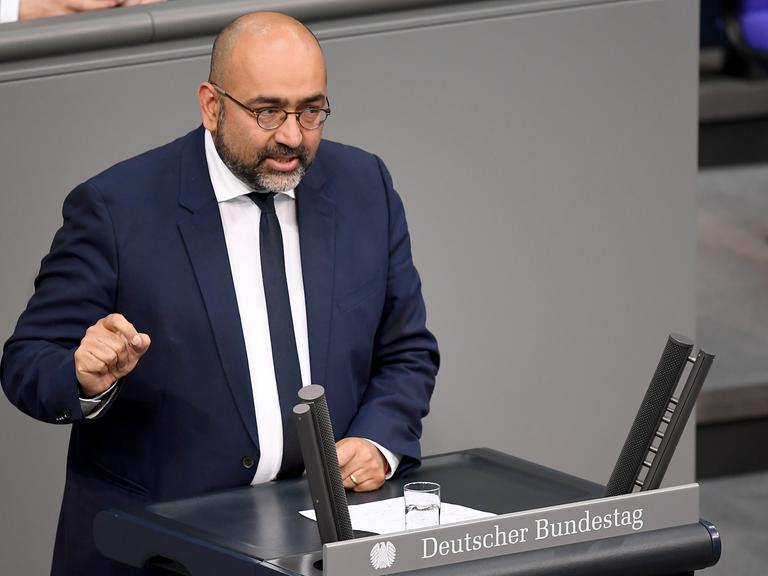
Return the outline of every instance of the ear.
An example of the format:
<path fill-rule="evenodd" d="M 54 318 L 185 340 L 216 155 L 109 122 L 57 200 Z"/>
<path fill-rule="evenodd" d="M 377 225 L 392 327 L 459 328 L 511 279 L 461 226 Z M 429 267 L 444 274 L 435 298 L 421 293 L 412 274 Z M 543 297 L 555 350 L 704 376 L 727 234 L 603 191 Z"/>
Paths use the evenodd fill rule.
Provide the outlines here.
<path fill-rule="evenodd" d="M 217 128 L 218 116 L 220 101 L 218 94 L 214 87 L 208 82 L 203 82 L 198 89 L 198 100 L 202 122 L 205 128 L 211 132 L 215 132 Z"/>

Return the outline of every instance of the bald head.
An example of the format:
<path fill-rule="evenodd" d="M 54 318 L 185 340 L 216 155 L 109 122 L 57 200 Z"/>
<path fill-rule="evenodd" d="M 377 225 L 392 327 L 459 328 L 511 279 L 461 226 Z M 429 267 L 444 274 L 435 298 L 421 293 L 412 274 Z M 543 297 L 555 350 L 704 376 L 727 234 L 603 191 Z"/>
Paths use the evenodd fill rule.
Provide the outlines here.
<path fill-rule="evenodd" d="M 312 162 L 320 146 L 325 115 L 329 113 L 325 64 L 322 51 L 316 38 L 302 23 L 286 15 L 270 12 L 248 14 L 237 19 L 221 31 L 214 44 L 209 81 L 198 86 L 198 98 L 203 126 L 210 132 L 219 155 L 231 172 L 253 189 L 279 192 L 295 188 Z M 282 113 L 282 121 L 276 125 L 264 118 L 280 119 Z M 307 126 L 314 119 L 319 119 L 320 124 Z"/>
<path fill-rule="evenodd" d="M 226 26 L 215 39 L 212 52 L 209 81 L 220 85 L 226 84 L 230 74 L 235 73 L 244 56 L 255 51 L 266 50 L 277 45 L 290 45 L 296 50 L 304 51 L 309 55 L 316 58 L 318 54 L 322 61 L 322 50 L 314 34 L 301 22 L 284 14 L 273 12 L 256 12 L 241 16 Z"/>

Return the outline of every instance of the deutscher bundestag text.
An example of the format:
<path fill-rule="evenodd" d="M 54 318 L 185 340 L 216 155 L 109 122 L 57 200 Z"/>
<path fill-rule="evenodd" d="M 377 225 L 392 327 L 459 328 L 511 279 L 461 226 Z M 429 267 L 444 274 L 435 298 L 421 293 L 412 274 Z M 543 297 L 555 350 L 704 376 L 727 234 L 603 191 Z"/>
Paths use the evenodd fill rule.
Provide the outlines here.
<path fill-rule="evenodd" d="M 597 515 L 588 510 L 584 510 L 580 517 L 566 520 L 552 521 L 546 518 L 533 519 L 532 525 L 508 530 L 501 530 L 497 523 L 491 531 L 480 534 L 465 533 L 464 537 L 442 540 L 432 537 L 422 538 L 422 560 L 439 556 L 445 556 L 520 544 L 527 542 L 529 537 L 533 535 L 533 540 L 541 540 L 599 531 L 617 527 L 630 527 L 634 532 L 643 528 L 643 508 L 620 511 L 616 507 L 612 513 Z"/>

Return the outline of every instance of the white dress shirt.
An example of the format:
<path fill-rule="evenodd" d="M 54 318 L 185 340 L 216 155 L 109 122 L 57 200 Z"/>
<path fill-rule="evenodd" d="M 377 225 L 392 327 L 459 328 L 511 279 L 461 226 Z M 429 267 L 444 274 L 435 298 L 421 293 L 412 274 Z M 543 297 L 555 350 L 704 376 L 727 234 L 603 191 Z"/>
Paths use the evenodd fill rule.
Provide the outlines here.
<path fill-rule="evenodd" d="M 19 18 L 19 8 L 20 0 L 0 0 L 0 23 L 13 22 L 17 21 Z"/>
<path fill-rule="evenodd" d="M 218 155 L 210 133 L 206 131 L 205 138 L 206 157 L 212 184 L 218 202 L 234 284 L 248 361 L 260 446 L 260 456 L 253 483 L 265 482 L 275 478 L 281 466 L 283 437 L 281 413 L 274 369 L 264 289 L 261 272 L 259 232 L 261 211 L 257 205 L 247 196 L 252 190 L 229 170 Z M 311 384 L 307 327 L 294 190 L 275 195 L 274 204 L 282 234 L 285 259 L 286 277 L 303 387 Z"/>
<path fill-rule="evenodd" d="M 247 355 L 259 437 L 260 458 L 252 484 L 273 480 L 278 475 L 282 459 L 283 434 L 281 413 L 274 370 L 265 297 L 261 271 L 259 241 L 260 208 L 246 195 L 252 191 L 231 172 L 218 155 L 211 134 L 205 131 L 205 153 L 212 185 L 218 202 L 236 294 Z M 307 322 L 294 189 L 275 195 L 274 204 L 282 232 L 287 283 L 303 387 L 311 383 Z M 395 472 L 401 457 L 373 442 L 389 463 L 388 479 Z"/>

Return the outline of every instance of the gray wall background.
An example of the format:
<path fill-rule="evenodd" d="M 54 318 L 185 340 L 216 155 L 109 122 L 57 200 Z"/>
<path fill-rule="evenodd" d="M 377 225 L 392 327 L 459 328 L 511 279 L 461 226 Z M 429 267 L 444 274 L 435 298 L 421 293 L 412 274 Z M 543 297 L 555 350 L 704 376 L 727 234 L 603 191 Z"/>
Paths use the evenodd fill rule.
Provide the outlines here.
<path fill-rule="evenodd" d="M 422 274 L 430 325 L 440 341 L 444 361 L 423 442 L 427 454 L 485 445 L 603 483 L 608 478 L 669 331 L 695 335 L 694 311 L 697 40 L 698 6 L 696 0 L 639 0 L 610 2 L 480 2 L 443 8 L 314 23 L 329 61 L 329 84 L 333 113 L 325 135 L 379 153 L 388 164 L 408 211 L 416 262 Z M 60 222 L 60 205 L 72 186 L 115 162 L 180 135 L 199 124 L 194 89 L 206 77 L 210 37 L 0 65 L 0 262 L 0 336 L 8 336 L 32 289 L 32 280 Z M 48 570 L 63 478 L 68 430 L 32 421 L 3 400 L 0 405 L 0 574 L 42 574 Z M 693 440 L 689 428 L 667 476 L 667 485 L 693 480 Z"/>

